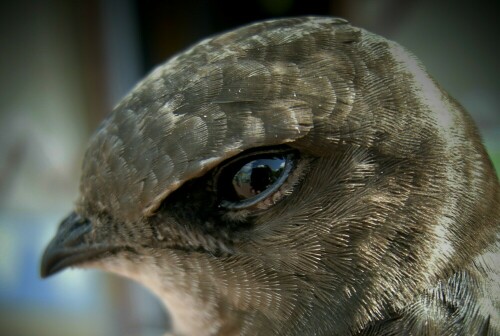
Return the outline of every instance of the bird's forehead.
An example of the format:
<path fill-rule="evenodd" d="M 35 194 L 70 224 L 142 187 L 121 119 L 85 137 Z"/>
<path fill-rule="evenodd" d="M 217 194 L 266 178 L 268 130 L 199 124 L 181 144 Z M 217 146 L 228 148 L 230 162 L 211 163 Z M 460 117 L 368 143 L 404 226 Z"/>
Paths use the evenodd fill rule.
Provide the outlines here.
<path fill-rule="evenodd" d="M 273 22 L 251 26 L 203 42 L 159 67 L 135 87 L 114 110 L 94 135 L 85 155 L 80 188 L 81 196 L 79 203 L 82 207 L 92 207 L 94 211 L 103 211 L 120 220 L 135 220 L 154 211 L 168 194 L 193 177 L 200 176 L 223 160 L 251 147 L 276 145 L 293 141 L 307 134 L 312 127 L 314 112 L 309 101 L 300 98 L 300 88 L 305 84 L 318 86 L 316 107 L 332 110 L 334 95 L 327 95 L 324 90 L 332 91 L 329 82 L 316 75 L 316 83 L 298 83 L 300 71 L 289 58 L 297 57 L 295 53 L 288 54 L 282 50 L 273 54 L 273 45 L 279 46 L 306 43 L 300 40 L 309 31 L 320 30 L 319 23 L 333 25 L 344 23 L 333 19 L 315 21 L 315 25 L 298 28 L 293 26 L 299 24 L 307 24 L 308 20 L 295 20 L 288 22 L 280 21 L 277 28 L 272 26 Z"/>

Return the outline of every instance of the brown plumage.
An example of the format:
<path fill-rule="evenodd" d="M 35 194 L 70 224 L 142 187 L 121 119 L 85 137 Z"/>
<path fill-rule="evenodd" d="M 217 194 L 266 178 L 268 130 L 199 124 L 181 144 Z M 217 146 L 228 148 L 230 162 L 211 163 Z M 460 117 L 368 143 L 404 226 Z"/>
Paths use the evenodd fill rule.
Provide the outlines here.
<path fill-rule="evenodd" d="M 69 266 L 95 267 L 133 278 L 153 290 L 163 301 L 173 317 L 175 335 L 500 335 L 499 243 L 500 185 L 471 119 L 461 106 L 433 81 L 415 58 L 395 43 L 348 24 L 342 19 L 309 17 L 282 19 L 254 24 L 206 40 L 159 66 L 124 98 L 92 137 L 83 164 L 80 195 L 74 212 L 62 224 L 42 259 L 42 276 L 47 276 Z"/>

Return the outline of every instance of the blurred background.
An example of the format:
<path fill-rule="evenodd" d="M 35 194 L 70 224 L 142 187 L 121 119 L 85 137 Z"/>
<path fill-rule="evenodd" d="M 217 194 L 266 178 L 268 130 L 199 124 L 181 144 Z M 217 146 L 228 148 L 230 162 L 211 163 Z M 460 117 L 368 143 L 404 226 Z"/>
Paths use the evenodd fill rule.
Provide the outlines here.
<path fill-rule="evenodd" d="M 53 1 L 3 0 L 0 7 L 0 335 L 94 335 L 101 336 L 144 335 L 161 335 L 168 326 L 168 319 L 159 302 L 141 287 L 123 279 L 95 271 L 69 270 L 42 282 L 38 275 L 39 260 L 43 249 L 55 231 L 60 219 L 70 211 L 77 194 L 81 161 L 88 138 L 99 122 L 134 84 L 157 64 L 201 38 L 247 23 L 268 18 L 301 15 L 328 15 L 345 17 L 353 23 L 398 42 L 416 54 L 440 84 L 470 112 L 478 124 L 489 152 L 498 170 L 500 166 L 500 55 L 498 47 L 499 26 L 493 1 L 361 0 L 312 1 L 286 0 L 236 1 L 151 0 Z"/>

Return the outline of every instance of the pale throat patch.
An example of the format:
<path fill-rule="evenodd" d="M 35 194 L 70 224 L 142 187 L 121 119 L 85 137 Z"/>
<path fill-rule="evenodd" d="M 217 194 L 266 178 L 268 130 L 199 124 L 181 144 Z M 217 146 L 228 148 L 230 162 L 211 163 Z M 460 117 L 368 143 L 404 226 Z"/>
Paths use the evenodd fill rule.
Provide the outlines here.
<path fill-rule="evenodd" d="M 158 266 L 156 259 L 150 256 L 141 256 L 141 262 L 129 260 L 123 257 L 114 256 L 113 258 L 107 258 L 93 262 L 82 264 L 79 268 L 85 268 L 100 269 L 135 281 L 151 291 L 155 296 L 159 298 L 171 317 L 174 335 L 196 335 L 203 336 L 216 335 L 222 324 L 219 317 L 216 312 L 216 307 L 215 302 L 209 303 L 203 302 L 193 295 L 188 295 L 189 291 L 178 284 L 187 283 L 185 282 L 173 280 L 172 275 L 165 274 L 164 270 L 169 268 L 164 266 Z M 184 277 L 189 277 L 185 273 Z"/>

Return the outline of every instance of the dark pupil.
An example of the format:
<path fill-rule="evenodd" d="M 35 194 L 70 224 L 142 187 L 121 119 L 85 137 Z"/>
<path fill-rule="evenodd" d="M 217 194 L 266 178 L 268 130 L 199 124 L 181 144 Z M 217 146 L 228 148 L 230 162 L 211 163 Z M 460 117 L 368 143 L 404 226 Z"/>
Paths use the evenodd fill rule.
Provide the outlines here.
<path fill-rule="evenodd" d="M 237 197 L 241 200 L 247 199 L 259 194 L 267 189 L 279 179 L 285 167 L 286 160 L 283 158 L 278 158 L 263 159 L 259 159 L 249 162 L 242 166 L 238 172 L 234 176 L 232 180 L 232 184 Z"/>

